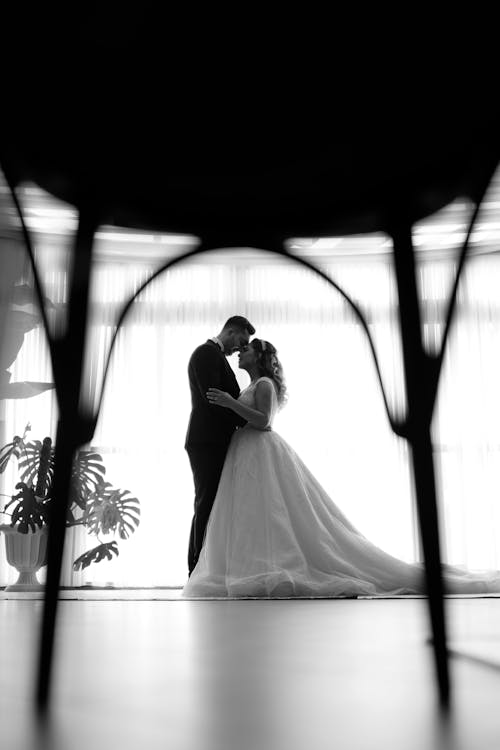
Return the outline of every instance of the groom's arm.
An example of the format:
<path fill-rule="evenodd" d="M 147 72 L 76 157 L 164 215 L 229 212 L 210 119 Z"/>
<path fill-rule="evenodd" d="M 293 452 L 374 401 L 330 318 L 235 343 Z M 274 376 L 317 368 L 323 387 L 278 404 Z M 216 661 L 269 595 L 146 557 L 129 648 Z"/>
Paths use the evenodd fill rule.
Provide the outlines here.
<path fill-rule="evenodd" d="M 257 429 L 263 430 L 267 430 L 271 429 L 270 424 L 272 415 L 273 393 L 274 386 L 270 383 L 266 381 L 262 381 L 257 384 L 255 395 L 255 408 L 246 405 L 235 399 L 229 394 L 217 389 L 210 389 L 207 395 L 210 403 L 224 407 L 234 412 L 247 420 L 249 424 Z"/>
<path fill-rule="evenodd" d="M 207 392 L 209 388 L 225 389 L 225 385 L 222 380 L 223 374 L 221 369 L 220 356 L 215 350 L 210 347 L 204 347 L 196 351 L 192 359 L 192 372 L 199 391 L 204 401 L 211 406 L 215 406 L 207 398 Z M 241 426 L 246 424 L 246 420 L 234 412 L 219 407 L 218 414 L 224 421 L 229 422 L 234 426 Z"/>

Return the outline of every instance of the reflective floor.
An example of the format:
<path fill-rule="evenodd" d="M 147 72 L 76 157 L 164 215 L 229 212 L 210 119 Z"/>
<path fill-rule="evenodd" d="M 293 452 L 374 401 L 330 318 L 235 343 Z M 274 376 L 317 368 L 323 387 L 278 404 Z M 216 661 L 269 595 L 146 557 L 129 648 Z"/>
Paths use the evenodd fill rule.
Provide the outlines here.
<path fill-rule="evenodd" d="M 421 599 L 286 601 L 97 601 L 61 600 L 51 712 L 45 726 L 37 723 L 32 707 L 33 679 L 42 601 L 29 599 L 1 600 L 0 712 L 2 747 L 51 750 L 137 748 L 234 750 L 399 749 L 479 750 L 500 747 L 500 599 L 496 598 L 447 599 L 452 649 L 458 653 L 452 658 L 453 700 L 448 721 L 438 710 L 427 623 L 426 602 Z"/>

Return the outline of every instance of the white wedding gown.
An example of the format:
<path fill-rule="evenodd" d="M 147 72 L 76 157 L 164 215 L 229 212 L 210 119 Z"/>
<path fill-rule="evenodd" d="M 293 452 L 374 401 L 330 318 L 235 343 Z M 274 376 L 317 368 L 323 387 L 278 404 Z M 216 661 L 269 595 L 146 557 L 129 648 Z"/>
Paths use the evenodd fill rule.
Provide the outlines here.
<path fill-rule="evenodd" d="M 250 597 L 265 598 L 424 594 L 423 567 L 417 564 L 409 564 L 393 557 L 374 545 L 357 530 L 337 507 L 299 457 L 280 435 L 273 431 L 261 431 L 248 425 L 236 431 L 231 440 L 198 563 L 183 589 L 182 595 L 189 598 Z M 470 593 L 500 592 L 500 574 L 475 574 L 446 566 L 444 580 L 446 593 Z M 253 408 L 256 382 L 240 393 L 240 400 Z M 273 417 L 277 409 L 277 399 L 275 395 Z"/>

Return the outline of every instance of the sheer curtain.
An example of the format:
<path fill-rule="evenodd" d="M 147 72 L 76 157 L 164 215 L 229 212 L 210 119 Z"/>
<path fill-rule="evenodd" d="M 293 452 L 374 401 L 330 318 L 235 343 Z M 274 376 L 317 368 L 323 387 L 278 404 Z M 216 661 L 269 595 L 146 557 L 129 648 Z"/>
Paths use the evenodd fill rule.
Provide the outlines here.
<path fill-rule="evenodd" d="M 131 539 L 119 542 L 120 558 L 73 573 L 70 562 L 94 542 L 81 531 L 68 533 L 62 583 L 131 586 L 183 585 L 187 570 L 186 558 L 193 499 L 192 477 L 183 444 L 190 408 L 186 365 L 194 347 L 219 331 L 228 316 L 241 313 L 250 319 L 260 335 L 276 344 L 284 366 L 289 392 L 288 404 L 276 418 L 275 427 L 303 458 L 338 505 L 366 536 L 391 554 L 409 561 L 420 558 L 408 454 L 405 442 L 394 435 L 388 425 L 371 355 L 362 331 L 342 298 L 314 273 L 270 253 L 247 248 L 209 253 L 176 266 L 153 282 L 139 297 L 117 340 L 93 445 L 103 456 L 109 482 L 129 490 L 141 501 L 141 524 Z M 500 543 L 498 506 L 500 431 L 498 386 L 500 371 L 500 319 L 496 290 L 500 284 L 500 261 L 494 253 L 472 258 L 460 288 L 459 315 L 446 358 L 434 428 L 445 560 L 475 568 L 500 568 Z M 397 299 L 390 250 L 385 236 L 344 240 L 292 242 L 291 251 L 314 259 L 359 302 L 368 315 L 391 404 L 397 411 L 405 406 L 397 314 Z M 120 302 L 147 278 L 165 253 L 177 254 L 190 238 L 146 238 L 135 238 L 131 233 L 99 233 L 86 371 L 88 385 L 99 383 Z M 454 265 L 451 254 L 422 254 L 419 280 L 425 315 L 425 338 L 430 349 L 439 338 Z M 56 406 L 51 392 L 30 399 L 6 402 L 7 435 L 19 434 L 30 420 L 34 439 L 55 433 Z M 29 333 L 13 368 L 13 379 L 51 379 L 44 334 L 38 329 Z M 65 301 L 66 275 L 53 236 L 44 235 L 36 245 L 46 292 L 52 300 Z M 2 551 L 0 574 L 3 585 L 14 578 Z M 248 377 L 230 360 L 242 388 Z M 92 385 L 89 397 L 96 399 L 99 390 Z"/>

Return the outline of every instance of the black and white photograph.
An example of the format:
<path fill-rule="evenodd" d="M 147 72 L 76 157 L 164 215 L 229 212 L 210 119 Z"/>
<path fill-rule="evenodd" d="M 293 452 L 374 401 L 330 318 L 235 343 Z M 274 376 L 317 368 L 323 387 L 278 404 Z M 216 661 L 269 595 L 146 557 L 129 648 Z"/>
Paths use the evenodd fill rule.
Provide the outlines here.
<path fill-rule="evenodd" d="M 306 750 L 487 750 L 500 746 L 500 333 L 500 122 L 494 104 L 474 96 L 474 62 L 452 54 L 446 65 L 394 78 L 373 61 L 360 67 L 303 30 L 308 46 L 261 21 L 250 45 L 233 17 L 227 37 L 169 21 L 162 27 L 154 14 L 102 8 L 59 26 L 33 12 L 13 23 L 11 60 L 22 57 L 29 72 L 10 75 L 0 147 L 0 739 L 7 750 Z"/>

